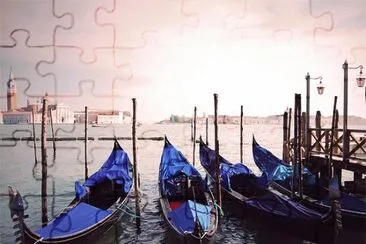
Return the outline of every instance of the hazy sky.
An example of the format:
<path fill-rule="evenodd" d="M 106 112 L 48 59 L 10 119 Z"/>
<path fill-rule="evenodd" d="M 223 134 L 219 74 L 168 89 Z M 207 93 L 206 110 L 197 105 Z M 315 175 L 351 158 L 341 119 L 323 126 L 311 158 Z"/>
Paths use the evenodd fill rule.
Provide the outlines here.
<path fill-rule="evenodd" d="M 213 93 L 219 93 L 219 114 L 240 114 L 240 105 L 244 105 L 244 114 L 251 115 L 282 114 L 287 107 L 294 107 L 294 93 L 302 93 L 303 111 L 305 111 L 305 76 L 308 71 L 312 77 L 322 76 L 326 92 L 320 97 L 315 90 L 319 80 L 311 80 L 311 114 L 320 109 L 326 116 L 331 114 L 334 96 L 338 96 L 338 110 L 343 114 L 343 74 L 342 65 L 346 58 L 351 66 L 364 65 L 366 74 L 366 0 L 318 0 L 314 1 L 286 0 L 247 0 L 91 0 L 87 1 L 63 0 L 48 1 L 42 0 L 0 0 L 0 110 L 6 110 L 6 83 L 12 66 L 18 89 L 18 104 L 25 105 L 26 99 L 35 100 L 46 91 L 60 102 L 71 105 L 74 110 L 82 110 L 86 104 L 91 109 L 111 109 L 132 110 L 131 98 L 136 96 L 138 104 L 138 118 L 142 120 L 160 120 L 173 114 L 192 115 L 193 107 L 197 106 L 199 116 L 203 113 L 213 114 Z M 355 80 L 360 70 L 349 70 L 349 114 L 366 117 L 365 88 L 357 88 Z"/>

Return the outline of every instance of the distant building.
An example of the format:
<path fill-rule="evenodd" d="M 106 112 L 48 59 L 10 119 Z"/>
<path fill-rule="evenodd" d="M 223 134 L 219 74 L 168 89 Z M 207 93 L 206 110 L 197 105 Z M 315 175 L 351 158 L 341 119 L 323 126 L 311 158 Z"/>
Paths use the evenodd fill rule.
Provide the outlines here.
<path fill-rule="evenodd" d="M 58 104 L 49 106 L 49 110 L 51 111 L 52 117 L 52 122 L 55 124 L 63 124 L 63 123 L 67 124 L 74 123 L 75 119 L 74 114 L 69 106 L 62 103 L 60 103 Z"/>
<path fill-rule="evenodd" d="M 131 123 L 131 116 L 130 112 L 126 111 L 106 110 L 90 110 L 92 111 L 88 111 L 88 123 L 91 124 L 116 124 Z M 85 112 L 83 111 L 77 111 L 79 112 L 74 112 L 75 119 L 75 123 L 85 123 Z"/>
<path fill-rule="evenodd" d="M 3 115 L 3 123 L 6 124 L 22 124 L 31 123 L 32 121 L 32 113 L 27 111 L 21 111 L 23 112 L 15 111 L 10 111 L 8 112 L 4 112 Z"/>
<path fill-rule="evenodd" d="M 7 83 L 8 86 L 7 91 L 7 110 L 10 111 L 15 111 L 17 108 L 17 92 L 16 87 L 15 80 L 13 76 L 12 70 L 10 70 L 9 79 Z"/>

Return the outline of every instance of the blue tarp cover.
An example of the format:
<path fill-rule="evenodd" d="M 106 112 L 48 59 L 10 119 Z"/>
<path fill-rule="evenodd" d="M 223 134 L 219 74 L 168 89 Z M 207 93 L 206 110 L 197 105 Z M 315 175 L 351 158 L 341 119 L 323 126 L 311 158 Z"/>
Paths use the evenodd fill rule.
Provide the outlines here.
<path fill-rule="evenodd" d="M 256 142 L 253 137 L 253 148 L 252 146 L 253 153 L 253 157 L 256 165 L 262 172 L 267 174 L 267 177 L 269 181 L 279 180 L 282 181 L 288 180 L 292 178 L 293 171 L 292 166 L 286 163 L 274 155 L 268 150 L 262 147 Z M 315 177 L 305 166 L 303 170 L 304 174 L 304 179 L 307 179 L 305 183 L 310 185 L 315 183 Z"/>
<path fill-rule="evenodd" d="M 230 179 L 232 176 L 241 174 L 248 175 L 255 175 L 245 164 L 239 163 L 233 164 L 221 156 L 219 156 L 220 169 L 221 173 L 222 187 L 228 190 L 232 189 L 231 186 Z M 216 152 L 205 145 L 201 141 L 200 146 L 200 161 L 202 165 L 213 178 L 215 175 L 215 166 Z M 265 186 L 267 183 L 265 174 L 260 177 L 256 177 L 256 180 L 259 185 Z"/>
<path fill-rule="evenodd" d="M 124 193 L 128 193 L 132 185 L 132 177 L 130 174 L 129 169 L 130 161 L 127 154 L 119 146 L 115 147 L 106 161 L 99 170 L 89 177 L 86 181 L 82 186 L 77 182 L 75 184 L 76 197 L 80 198 L 86 195 L 87 191 L 86 191 L 85 187 L 90 187 L 94 186 L 103 181 L 107 179 L 112 180 L 116 180 L 116 183 L 124 185 Z"/>
<path fill-rule="evenodd" d="M 196 223 L 197 218 L 202 228 L 205 232 L 209 228 L 210 220 L 210 213 L 211 207 L 204 205 L 189 200 L 176 209 L 168 213 L 168 216 L 172 222 L 177 228 L 182 233 L 193 233 Z"/>
<path fill-rule="evenodd" d="M 270 181 L 274 180 L 281 181 L 286 184 L 280 184 L 290 189 L 290 186 L 292 174 L 292 170 L 291 166 L 287 164 L 278 158 L 274 155 L 268 150 L 262 147 L 253 139 L 253 154 L 256 165 L 264 172 L 268 173 L 268 178 Z M 366 202 L 363 201 L 357 198 L 341 192 L 341 207 L 345 209 L 362 212 L 366 212 Z M 305 185 L 310 187 L 311 186 L 315 186 L 315 176 L 306 168 L 304 168 L 304 179 L 306 179 Z M 324 194 L 320 200 L 324 204 L 329 206 L 331 205 L 331 201 L 328 194 Z"/>
<path fill-rule="evenodd" d="M 75 207 L 66 213 L 62 214 L 51 222 L 46 226 L 35 231 L 39 235 L 45 240 L 55 238 L 64 237 L 72 235 L 89 228 L 95 224 L 101 221 L 110 215 L 112 211 L 108 210 L 104 210 L 100 209 L 88 204 L 81 202 Z"/>
<path fill-rule="evenodd" d="M 307 208 L 300 204 L 283 198 L 269 191 L 264 195 L 260 196 L 260 197 L 249 200 L 246 202 L 248 205 L 272 215 L 278 216 L 282 216 L 288 218 L 297 219 L 320 220 L 322 216 L 317 212 Z"/>
<path fill-rule="evenodd" d="M 193 167 L 183 155 L 180 151 L 176 150 L 174 146 L 167 142 L 164 147 L 161 159 L 159 179 L 161 183 L 162 190 L 164 195 L 168 196 L 169 195 L 171 196 L 175 194 L 176 182 L 174 181 L 175 177 L 180 174 L 184 174 L 190 177 L 196 177 L 200 179 L 200 185 L 202 190 L 207 191 L 204 180 L 202 179 L 200 174 L 195 167 Z"/>

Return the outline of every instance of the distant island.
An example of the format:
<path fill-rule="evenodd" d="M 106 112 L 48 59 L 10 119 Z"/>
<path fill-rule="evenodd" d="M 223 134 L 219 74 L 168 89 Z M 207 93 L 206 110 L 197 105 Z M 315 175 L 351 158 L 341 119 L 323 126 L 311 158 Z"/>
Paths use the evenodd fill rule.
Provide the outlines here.
<path fill-rule="evenodd" d="M 276 124 L 283 125 L 283 115 L 271 115 L 267 116 L 243 116 L 243 124 Z M 171 115 L 169 119 L 166 119 L 158 122 L 158 124 L 183 123 L 192 123 L 192 117 L 188 117 L 183 115 L 182 116 L 178 115 Z M 240 124 L 240 116 L 222 115 L 218 115 L 218 124 Z M 348 125 L 352 127 L 352 126 L 361 127 L 366 129 L 366 119 L 358 116 L 348 116 Z M 213 123 L 214 119 L 214 115 L 210 115 L 203 117 L 196 117 L 196 124 L 202 124 L 206 123 L 206 118 L 208 121 L 208 123 Z M 321 116 L 322 127 L 327 127 L 331 126 L 332 116 Z M 315 123 L 315 116 L 311 115 L 310 118 L 310 124 L 312 127 Z M 343 121 L 343 116 L 339 116 L 339 127 L 342 127 Z"/>

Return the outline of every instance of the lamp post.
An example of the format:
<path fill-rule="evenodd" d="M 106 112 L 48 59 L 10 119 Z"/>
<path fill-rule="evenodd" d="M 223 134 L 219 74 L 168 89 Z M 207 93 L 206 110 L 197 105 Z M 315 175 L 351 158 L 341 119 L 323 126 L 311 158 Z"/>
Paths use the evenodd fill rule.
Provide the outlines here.
<path fill-rule="evenodd" d="M 365 83 L 365 77 L 363 77 L 363 73 L 362 72 L 363 67 L 364 66 L 360 65 L 356 67 L 350 67 L 349 68 L 348 63 L 346 59 L 343 65 L 344 75 L 344 95 L 343 116 L 343 139 L 342 141 L 343 147 L 342 159 L 344 164 L 349 159 L 347 158 L 349 151 L 349 139 L 347 131 L 348 123 L 348 70 L 351 69 L 360 69 L 359 77 L 357 79 L 356 77 L 357 86 L 359 87 L 363 87 Z"/>
<path fill-rule="evenodd" d="M 319 83 L 317 87 L 318 94 L 321 95 L 324 93 L 324 87 L 322 83 L 322 79 L 324 79 L 320 76 L 315 78 L 311 78 L 309 73 L 307 73 L 306 77 L 305 75 L 306 83 L 306 125 L 305 129 L 306 141 L 306 161 L 308 161 L 310 146 L 311 137 L 309 132 L 310 124 L 310 80 L 319 80 Z"/>

